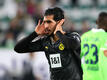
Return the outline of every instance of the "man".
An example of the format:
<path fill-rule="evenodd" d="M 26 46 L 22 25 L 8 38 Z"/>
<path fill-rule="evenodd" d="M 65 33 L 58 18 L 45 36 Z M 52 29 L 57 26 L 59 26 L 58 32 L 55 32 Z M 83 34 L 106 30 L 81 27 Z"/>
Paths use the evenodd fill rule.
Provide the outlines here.
<path fill-rule="evenodd" d="M 81 38 L 81 58 L 82 56 L 84 61 L 82 65 L 83 69 L 83 80 L 107 80 L 107 12 L 104 12 L 100 13 L 97 21 L 98 29 L 93 29 L 83 34 Z"/>
<path fill-rule="evenodd" d="M 80 39 L 79 35 L 75 32 L 74 32 L 70 34 L 63 31 L 62 26 L 64 22 L 64 14 L 63 10 L 57 7 L 53 8 L 51 8 L 46 10 L 44 15 L 44 19 L 42 23 L 40 25 L 40 20 L 39 22 L 35 29 L 35 30 L 32 34 L 25 38 L 20 41 L 15 47 L 15 51 L 19 53 L 33 52 L 36 51 L 45 51 L 45 54 L 48 60 L 50 66 L 51 76 L 51 80 L 82 80 L 82 76 L 81 61 L 79 55 L 80 57 Z"/>

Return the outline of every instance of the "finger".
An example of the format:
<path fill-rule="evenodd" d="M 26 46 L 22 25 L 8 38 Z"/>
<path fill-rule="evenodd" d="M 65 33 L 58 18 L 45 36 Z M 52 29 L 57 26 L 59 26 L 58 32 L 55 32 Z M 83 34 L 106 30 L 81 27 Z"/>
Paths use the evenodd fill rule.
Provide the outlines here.
<path fill-rule="evenodd" d="M 44 21 L 43 21 L 41 25 L 44 25 Z"/>
<path fill-rule="evenodd" d="M 41 21 L 40 19 L 37 26 L 39 26 Z"/>
<path fill-rule="evenodd" d="M 62 19 L 58 24 L 58 26 L 60 26 L 64 23 L 65 19 Z"/>

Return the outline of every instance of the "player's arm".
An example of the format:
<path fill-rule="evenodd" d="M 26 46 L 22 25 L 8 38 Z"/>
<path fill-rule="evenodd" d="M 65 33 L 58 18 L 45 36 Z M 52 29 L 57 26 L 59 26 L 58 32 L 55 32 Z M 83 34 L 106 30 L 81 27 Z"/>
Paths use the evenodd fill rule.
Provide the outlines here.
<path fill-rule="evenodd" d="M 45 34 L 44 31 L 44 25 L 43 24 L 45 23 L 40 24 L 40 20 L 38 24 L 36 27 L 34 32 L 28 36 L 18 42 L 15 47 L 14 50 L 19 53 L 33 52 L 36 51 L 43 51 L 43 47 L 42 46 L 43 41 L 40 37 L 40 39 L 33 42 L 33 41 L 36 37 L 41 36 Z"/>
<path fill-rule="evenodd" d="M 14 49 L 16 52 L 21 53 L 31 52 L 38 51 L 42 51 L 43 50 L 41 42 L 41 39 L 38 40 L 34 42 L 32 42 L 34 38 L 36 38 L 38 36 L 36 32 L 33 32 L 33 33 L 19 41 L 16 45 Z"/>

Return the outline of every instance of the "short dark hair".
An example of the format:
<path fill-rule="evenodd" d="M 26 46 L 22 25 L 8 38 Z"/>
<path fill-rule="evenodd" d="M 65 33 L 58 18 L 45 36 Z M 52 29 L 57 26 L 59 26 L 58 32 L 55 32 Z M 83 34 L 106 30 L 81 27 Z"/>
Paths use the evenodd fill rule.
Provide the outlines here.
<path fill-rule="evenodd" d="M 107 12 L 102 12 L 99 14 L 98 21 L 98 25 L 101 26 L 107 27 Z"/>
<path fill-rule="evenodd" d="M 44 16 L 53 15 L 54 15 L 54 20 L 56 21 L 60 21 L 58 20 L 64 19 L 64 12 L 61 8 L 57 7 L 53 7 L 55 8 L 48 8 L 45 12 Z"/>

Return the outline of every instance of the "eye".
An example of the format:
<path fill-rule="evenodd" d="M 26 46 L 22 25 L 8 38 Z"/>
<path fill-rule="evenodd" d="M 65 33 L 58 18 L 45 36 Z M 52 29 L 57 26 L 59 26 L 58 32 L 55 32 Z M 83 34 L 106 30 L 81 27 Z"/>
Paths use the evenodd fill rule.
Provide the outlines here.
<path fill-rule="evenodd" d="M 51 23 L 51 21 L 47 21 L 47 23 Z"/>

